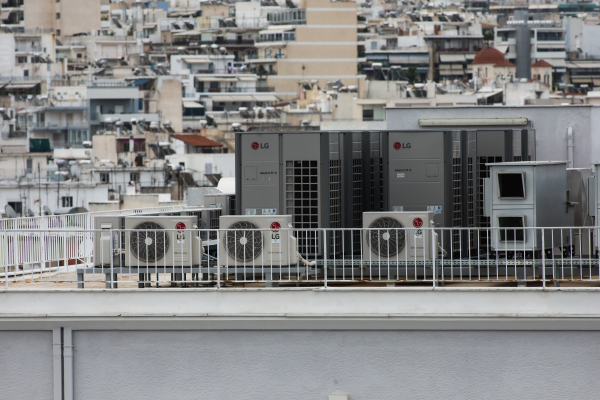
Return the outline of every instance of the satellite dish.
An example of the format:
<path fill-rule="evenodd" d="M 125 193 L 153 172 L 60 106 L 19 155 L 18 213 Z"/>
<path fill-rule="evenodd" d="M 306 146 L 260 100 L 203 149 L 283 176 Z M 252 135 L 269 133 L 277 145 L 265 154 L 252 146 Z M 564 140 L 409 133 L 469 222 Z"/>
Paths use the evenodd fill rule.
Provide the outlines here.
<path fill-rule="evenodd" d="M 79 168 L 76 165 L 72 165 L 70 168 L 71 176 L 75 177 L 78 181 L 79 180 L 81 175 L 80 174 Z"/>
<path fill-rule="evenodd" d="M 53 215 L 52 211 L 50 210 L 48 206 L 44 206 L 43 209 L 43 214 L 46 215 Z"/>
<path fill-rule="evenodd" d="M 27 214 L 28 212 L 28 217 L 33 217 L 35 216 L 34 212 L 30 209 L 28 209 Z"/>
<path fill-rule="evenodd" d="M 5 208 L 5 213 L 8 219 L 9 218 L 16 218 L 18 217 L 15 211 L 10 205 L 6 205 Z"/>

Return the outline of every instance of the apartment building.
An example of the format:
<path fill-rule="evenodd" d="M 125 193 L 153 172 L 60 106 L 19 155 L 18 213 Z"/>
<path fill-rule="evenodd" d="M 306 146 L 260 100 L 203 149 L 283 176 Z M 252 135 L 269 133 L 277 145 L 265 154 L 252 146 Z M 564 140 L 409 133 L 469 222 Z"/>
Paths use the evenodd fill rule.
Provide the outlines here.
<path fill-rule="evenodd" d="M 357 62 L 357 7 L 355 1 L 303 0 L 297 9 L 291 8 L 274 11 L 268 14 L 269 28 L 259 32 L 259 39 L 256 45 L 258 54 L 247 58 L 247 62 L 263 66 L 256 67 L 267 74 L 267 86 L 273 86 L 276 92 L 289 99 L 298 96 L 300 81 L 317 81 L 321 87 L 326 87 L 328 81 L 340 80 L 345 85 L 364 86 L 364 80 L 358 75 Z"/>
<path fill-rule="evenodd" d="M 101 29 L 101 0 L 27 0 L 24 4 L 24 13 L 25 29 L 34 29 L 38 28 L 53 29 L 58 39 L 80 33 L 89 33 Z"/>

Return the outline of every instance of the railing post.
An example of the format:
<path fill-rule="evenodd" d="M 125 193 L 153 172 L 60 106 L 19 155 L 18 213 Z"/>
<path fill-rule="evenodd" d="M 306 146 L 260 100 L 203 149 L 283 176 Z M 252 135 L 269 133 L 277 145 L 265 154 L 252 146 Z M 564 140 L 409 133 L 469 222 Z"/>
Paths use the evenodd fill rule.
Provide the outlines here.
<path fill-rule="evenodd" d="M 545 255 L 545 238 L 544 229 L 542 228 L 542 255 L 542 278 L 543 288 L 546 288 L 546 279 L 545 268 L 546 264 Z M 535 245 L 534 247 L 534 252 L 535 250 Z"/>
<path fill-rule="evenodd" d="M 433 287 L 435 288 L 437 285 L 437 265 L 436 260 L 437 248 L 437 244 L 435 240 L 435 231 L 433 228 L 429 228 L 431 229 L 431 241 L 432 255 L 431 253 L 432 261 L 432 275 Z"/>
<path fill-rule="evenodd" d="M 4 256 L 5 279 L 5 288 L 8 289 L 8 264 L 9 260 L 8 247 L 8 235 L 9 234 L 5 233 L 3 234 L 4 238 L 4 252 L 3 250 L 5 257 Z"/>
<path fill-rule="evenodd" d="M 323 262 L 324 280 L 324 287 L 327 288 L 328 281 L 327 272 L 327 259 L 328 241 L 327 230 L 323 228 L 323 256 L 324 264 Z M 315 268 L 315 273 L 318 274 L 318 268 Z"/>
<path fill-rule="evenodd" d="M 216 261 L 217 267 L 217 288 L 219 289 L 221 288 L 220 271 L 221 266 L 220 263 L 220 245 L 217 245 L 217 263 Z M 220 234 L 221 232 L 219 228 L 217 231 L 217 243 L 220 243 Z M 208 271 L 210 271 L 210 258 L 207 257 L 208 263 L 207 261 Z M 207 236 L 207 243 L 210 239 L 210 229 L 207 233 L 206 238 Z M 209 253 L 210 246 L 207 246 L 207 256 Z M 210 274 L 207 275 L 210 277 Z"/>

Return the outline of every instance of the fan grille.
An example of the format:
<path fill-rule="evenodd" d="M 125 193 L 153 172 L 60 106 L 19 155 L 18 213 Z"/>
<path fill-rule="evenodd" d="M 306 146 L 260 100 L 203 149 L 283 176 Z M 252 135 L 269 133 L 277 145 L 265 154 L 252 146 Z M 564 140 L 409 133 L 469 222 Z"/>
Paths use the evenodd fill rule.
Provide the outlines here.
<path fill-rule="evenodd" d="M 164 231 L 165 228 L 161 225 L 155 222 L 149 221 L 138 223 L 134 228 L 135 232 L 131 232 L 130 243 L 131 251 L 135 257 L 141 261 L 147 261 L 151 262 L 160 260 L 164 257 L 169 248 L 169 232 Z"/>
<path fill-rule="evenodd" d="M 258 226 L 251 222 L 247 221 L 239 221 L 232 224 L 228 229 L 229 229 L 225 234 L 224 241 L 224 245 L 228 255 L 237 261 L 244 262 L 253 260 L 261 254 L 263 246 L 263 236 L 262 232 L 257 230 Z"/>
<path fill-rule="evenodd" d="M 366 232 L 366 239 L 369 246 L 372 251 L 379 256 L 390 257 L 395 256 L 405 248 L 405 233 L 404 226 L 396 219 L 389 217 L 380 217 L 373 221 L 369 226 L 369 228 L 374 229 Z"/>

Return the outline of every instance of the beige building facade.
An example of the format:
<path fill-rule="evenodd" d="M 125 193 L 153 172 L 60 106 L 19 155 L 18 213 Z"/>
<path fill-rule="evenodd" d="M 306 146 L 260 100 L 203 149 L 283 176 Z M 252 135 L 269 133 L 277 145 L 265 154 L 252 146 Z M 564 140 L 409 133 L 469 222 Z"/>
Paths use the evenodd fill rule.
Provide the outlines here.
<path fill-rule="evenodd" d="M 53 29 L 58 39 L 65 36 L 69 36 L 79 33 L 89 33 L 101 29 L 101 0 L 28 0 L 24 2 L 24 13 L 25 29 L 35 29 L 40 28 L 49 29 Z"/>
<path fill-rule="evenodd" d="M 272 56 L 272 74 L 268 75 L 267 84 L 283 97 L 292 98 L 298 96 L 299 86 L 302 81 L 317 81 L 321 88 L 326 88 L 328 81 L 340 80 L 346 86 L 363 86 L 365 78 L 358 75 L 357 64 L 357 7 L 355 2 L 344 2 L 325 0 L 302 0 L 301 9 L 305 10 L 306 24 L 269 26 L 269 31 L 294 33 L 282 37 L 294 40 L 285 40 L 270 42 L 261 41 L 256 45 L 259 49 L 259 61 Z"/>

